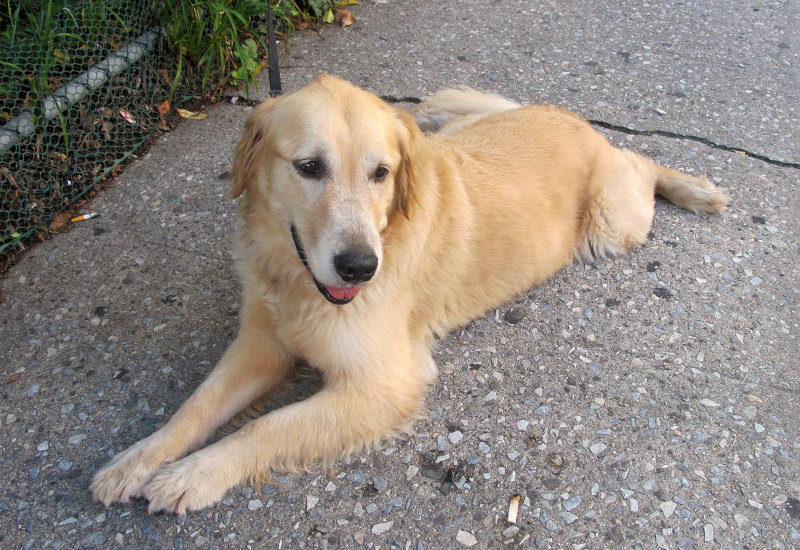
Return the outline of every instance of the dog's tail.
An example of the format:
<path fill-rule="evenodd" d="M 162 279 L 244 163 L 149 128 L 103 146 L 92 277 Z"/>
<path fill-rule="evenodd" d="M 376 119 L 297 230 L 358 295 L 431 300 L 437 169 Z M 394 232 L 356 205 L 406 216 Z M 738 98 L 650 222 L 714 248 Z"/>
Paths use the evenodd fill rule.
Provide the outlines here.
<path fill-rule="evenodd" d="M 696 213 L 702 212 L 713 214 L 718 214 L 724 211 L 728 206 L 730 199 L 726 192 L 718 188 L 705 177 L 694 177 L 656 164 L 656 192 L 678 206 Z"/>
<path fill-rule="evenodd" d="M 467 87 L 457 87 L 459 88 L 446 89 L 438 92 L 415 107 L 412 111 L 418 125 L 424 132 L 438 132 L 445 126 L 456 119 L 473 122 L 481 117 L 516 108 L 521 105 L 496 94 L 479 92 Z"/>

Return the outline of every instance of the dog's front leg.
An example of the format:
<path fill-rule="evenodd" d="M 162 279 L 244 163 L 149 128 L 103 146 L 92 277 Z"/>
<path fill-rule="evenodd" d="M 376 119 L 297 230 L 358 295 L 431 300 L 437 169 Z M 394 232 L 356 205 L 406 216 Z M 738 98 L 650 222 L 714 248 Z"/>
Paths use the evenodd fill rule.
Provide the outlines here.
<path fill-rule="evenodd" d="M 93 497 L 107 506 L 114 502 L 126 502 L 132 497 L 141 496 L 143 487 L 160 467 L 179 459 L 199 446 L 221 425 L 228 421 L 232 416 L 279 384 L 287 375 L 293 363 L 291 357 L 270 331 L 262 332 L 266 325 L 243 323 L 243 327 L 258 326 L 262 330 L 256 331 L 245 328 L 224 354 L 217 366 L 164 427 L 117 455 L 95 475 L 90 487 Z"/>
<path fill-rule="evenodd" d="M 301 470 L 330 462 L 349 452 L 374 443 L 404 427 L 417 412 L 422 400 L 426 379 L 388 361 L 370 373 L 361 372 L 327 385 L 317 393 L 303 401 L 281 408 L 251 422 L 235 433 L 214 444 L 160 469 L 144 488 L 143 495 L 150 501 L 149 508 L 151 512 L 163 510 L 180 514 L 208 506 L 221 499 L 226 490 L 239 483 L 266 478 L 272 470 Z M 396 359 L 396 355 L 386 354 Z"/>

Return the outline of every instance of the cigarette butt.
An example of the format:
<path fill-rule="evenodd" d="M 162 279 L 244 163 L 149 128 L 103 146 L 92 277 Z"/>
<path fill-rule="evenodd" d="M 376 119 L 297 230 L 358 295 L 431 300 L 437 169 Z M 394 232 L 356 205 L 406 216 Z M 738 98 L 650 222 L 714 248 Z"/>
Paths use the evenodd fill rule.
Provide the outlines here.
<path fill-rule="evenodd" d="M 92 213 L 83 215 L 75 217 L 70 220 L 72 223 L 76 223 L 84 221 L 95 218 L 99 216 L 99 214 L 95 212 Z"/>
<path fill-rule="evenodd" d="M 510 497 L 507 519 L 508 524 L 516 524 L 521 496 L 520 494 L 515 494 Z"/>

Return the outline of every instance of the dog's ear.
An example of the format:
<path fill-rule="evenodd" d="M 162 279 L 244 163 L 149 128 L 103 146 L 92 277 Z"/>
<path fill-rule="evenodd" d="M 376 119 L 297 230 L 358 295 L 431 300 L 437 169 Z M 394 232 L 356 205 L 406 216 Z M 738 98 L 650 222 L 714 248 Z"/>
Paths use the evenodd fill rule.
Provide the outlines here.
<path fill-rule="evenodd" d="M 419 143 L 423 138 L 422 133 L 413 117 L 409 113 L 396 108 L 396 115 L 399 121 L 398 138 L 398 143 L 401 159 L 395 178 L 395 185 L 393 205 L 393 212 L 400 212 L 408 219 L 412 201 L 414 201 L 414 191 L 415 171 L 419 160 L 417 151 Z"/>
<path fill-rule="evenodd" d="M 239 196 L 251 185 L 254 174 L 256 159 L 262 149 L 269 127 L 270 114 L 280 98 L 273 98 L 262 103 L 256 107 L 247 119 L 243 135 L 236 148 L 233 165 L 233 184 L 230 194 L 231 199 Z"/>

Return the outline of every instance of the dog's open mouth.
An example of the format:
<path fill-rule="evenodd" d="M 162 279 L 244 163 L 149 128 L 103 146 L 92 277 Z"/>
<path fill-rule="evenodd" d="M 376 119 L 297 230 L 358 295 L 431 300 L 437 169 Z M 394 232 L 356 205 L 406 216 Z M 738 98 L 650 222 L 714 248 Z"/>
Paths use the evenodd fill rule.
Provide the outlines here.
<path fill-rule="evenodd" d="M 308 262 L 306 255 L 295 228 L 292 224 L 291 229 L 291 234 L 297 253 L 303 264 L 311 275 L 313 281 L 320 293 L 330 302 L 336 305 L 343 305 L 349 303 L 357 295 L 360 290 L 359 286 L 336 287 L 324 285 L 317 280 L 310 268 Z"/>

